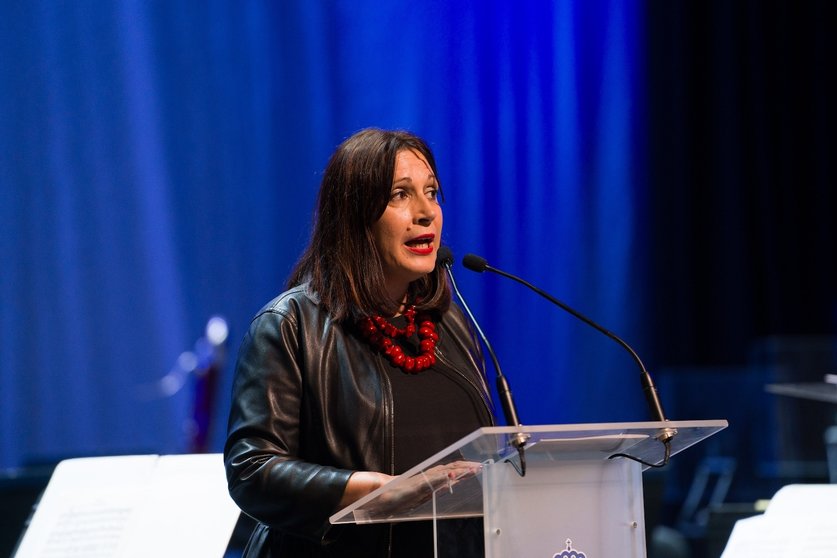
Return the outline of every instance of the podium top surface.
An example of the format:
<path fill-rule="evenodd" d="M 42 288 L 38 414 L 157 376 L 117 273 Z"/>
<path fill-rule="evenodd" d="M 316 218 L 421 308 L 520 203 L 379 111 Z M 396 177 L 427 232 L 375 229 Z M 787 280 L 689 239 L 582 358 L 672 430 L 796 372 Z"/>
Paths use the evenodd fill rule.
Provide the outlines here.
<path fill-rule="evenodd" d="M 671 457 L 727 427 L 726 420 L 703 421 L 644 422 L 488 427 L 480 428 L 422 462 L 375 491 L 333 515 L 330 519 L 332 524 L 390 522 L 437 518 L 478 517 L 482 515 L 483 503 L 481 470 L 485 467 L 508 460 L 512 465 L 519 463 L 518 451 L 511 441 L 522 435 L 526 438 L 525 451 L 527 466 L 545 466 L 568 461 L 603 461 L 618 453 L 624 453 L 650 463 L 662 462 L 665 448 L 658 438 L 665 432 L 677 431 L 670 444 Z"/>

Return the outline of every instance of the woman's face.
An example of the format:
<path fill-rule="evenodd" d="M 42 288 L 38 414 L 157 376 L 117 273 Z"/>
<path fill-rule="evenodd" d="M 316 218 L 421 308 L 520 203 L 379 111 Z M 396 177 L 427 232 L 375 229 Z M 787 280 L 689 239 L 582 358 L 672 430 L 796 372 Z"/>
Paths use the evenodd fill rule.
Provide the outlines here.
<path fill-rule="evenodd" d="M 375 244 L 382 262 L 388 291 L 393 300 L 400 301 L 406 293 L 409 283 L 433 271 L 440 242 L 443 220 L 442 211 L 437 199 L 438 185 L 435 175 L 423 155 L 411 150 L 402 150 L 396 154 L 395 167 L 390 198 L 384 213 L 372 227 Z"/>

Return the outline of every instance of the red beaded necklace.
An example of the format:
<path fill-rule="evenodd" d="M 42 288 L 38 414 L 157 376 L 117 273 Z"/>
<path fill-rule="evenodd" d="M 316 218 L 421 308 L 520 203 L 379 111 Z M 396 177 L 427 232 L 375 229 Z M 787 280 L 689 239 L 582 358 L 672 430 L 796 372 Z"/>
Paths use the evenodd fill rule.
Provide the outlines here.
<path fill-rule="evenodd" d="M 359 326 L 361 334 L 372 347 L 388 358 L 391 364 L 408 373 L 418 373 L 434 365 L 436 361 L 434 350 L 439 337 L 435 329 L 435 325 L 427 314 L 420 316 L 418 329 L 416 329 L 416 310 L 415 305 L 411 305 L 403 313 L 407 321 L 406 327 L 399 329 L 384 318 L 378 315 L 364 318 L 359 321 Z M 411 336 L 417 332 L 420 342 L 420 353 L 417 357 L 407 356 L 399 344 L 394 341 L 400 337 L 406 338 Z"/>

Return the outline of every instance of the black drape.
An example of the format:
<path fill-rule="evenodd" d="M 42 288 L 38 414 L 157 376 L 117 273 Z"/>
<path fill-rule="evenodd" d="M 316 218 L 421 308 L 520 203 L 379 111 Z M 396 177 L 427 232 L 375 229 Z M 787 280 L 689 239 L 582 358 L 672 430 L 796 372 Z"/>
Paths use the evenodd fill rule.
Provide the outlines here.
<path fill-rule="evenodd" d="M 837 328 L 837 297 L 835 259 L 833 132 L 835 89 L 828 77 L 833 74 L 834 38 L 827 19 L 827 2 L 715 2 L 651 2 L 647 10 L 650 124 L 649 149 L 653 211 L 651 236 L 657 264 L 650 288 L 656 295 L 655 326 L 660 361 L 666 365 L 744 363 L 755 339 L 769 335 L 832 335 Z"/>

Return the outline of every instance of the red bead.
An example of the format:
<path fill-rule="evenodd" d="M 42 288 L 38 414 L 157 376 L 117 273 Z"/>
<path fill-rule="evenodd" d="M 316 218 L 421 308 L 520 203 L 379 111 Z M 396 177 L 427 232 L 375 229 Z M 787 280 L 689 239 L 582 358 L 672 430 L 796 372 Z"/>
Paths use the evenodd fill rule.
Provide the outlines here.
<path fill-rule="evenodd" d="M 403 314 L 406 319 L 407 323 L 403 329 L 398 328 L 381 316 L 374 316 L 363 318 L 357 323 L 361 334 L 374 349 L 385 356 L 391 364 L 409 373 L 418 373 L 436 364 L 437 360 L 434 353 L 439 336 L 436 332 L 436 326 L 427 314 L 419 315 L 420 327 L 416 327 L 416 307 L 412 305 L 404 310 Z M 409 337 L 418 333 L 421 354 L 415 357 L 407 356 L 402 349 L 393 339 L 400 337 Z"/>

